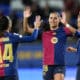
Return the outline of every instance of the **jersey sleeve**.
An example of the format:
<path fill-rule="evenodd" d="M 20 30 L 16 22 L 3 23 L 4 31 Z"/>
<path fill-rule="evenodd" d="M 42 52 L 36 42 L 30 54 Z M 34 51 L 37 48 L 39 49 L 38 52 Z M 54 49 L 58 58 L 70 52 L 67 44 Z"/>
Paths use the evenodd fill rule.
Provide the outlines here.
<path fill-rule="evenodd" d="M 64 27 L 64 30 L 67 36 L 72 36 L 72 32 L 68 29 L 70 28 Z"/>
<path fill-rule="evenodd" d="M 80 37 L 80 32 L 78 31 L 76 31 L 75 34 L 76 37 Z"/>
<path fill-rule="evenodd" d="M 15 36 L 16 34 L 16 36 L 15 39 L 16 37 L 15 42 L 29 42 L 37 39 L 38 34 L 38 30 L 36 29 L 35 29 L 31 36 L 23 36 L 19 34 L 14 33 Z"/>

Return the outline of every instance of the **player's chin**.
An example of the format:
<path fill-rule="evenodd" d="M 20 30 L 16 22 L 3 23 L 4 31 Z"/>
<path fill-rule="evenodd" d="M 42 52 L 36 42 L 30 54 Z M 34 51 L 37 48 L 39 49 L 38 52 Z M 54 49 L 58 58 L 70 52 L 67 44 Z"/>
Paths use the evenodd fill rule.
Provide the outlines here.
<path fill-rule="evenodd" d="M 58 26 L 56 25 L 52 25 L 53 28 L 56 28 Z"/>
<path fill-rule="evenodd" d="M 57 26 L 57 23 L 53 23 L 53 26 Z"/>

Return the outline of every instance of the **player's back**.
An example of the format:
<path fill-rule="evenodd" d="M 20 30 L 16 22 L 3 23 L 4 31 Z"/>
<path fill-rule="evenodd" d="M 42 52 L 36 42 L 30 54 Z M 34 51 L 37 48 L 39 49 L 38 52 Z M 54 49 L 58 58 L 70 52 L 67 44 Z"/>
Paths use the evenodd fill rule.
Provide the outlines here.
<path fill-rule="evenodd" d="M 9 75 L 13 76 L 11 75 L 16 75 L 17 71 L 17 61 L 16 63 L 17 55 L 16 53 L 18 45 L 18 40 L 16 35 L 6 32 L 5 31 L 4 37 L 0 37 L 0 76 L 11 76 Z"/>

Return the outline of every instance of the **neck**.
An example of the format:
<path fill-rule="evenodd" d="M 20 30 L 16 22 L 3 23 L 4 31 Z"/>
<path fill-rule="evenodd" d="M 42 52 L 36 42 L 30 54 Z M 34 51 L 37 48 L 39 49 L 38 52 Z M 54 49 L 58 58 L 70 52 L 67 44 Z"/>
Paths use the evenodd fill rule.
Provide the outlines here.
<path fill-rule="evenodd" d="M 50 30 L 56 30 L 60 27 L 56 26 L 58 27 L 51 27 Z"/>

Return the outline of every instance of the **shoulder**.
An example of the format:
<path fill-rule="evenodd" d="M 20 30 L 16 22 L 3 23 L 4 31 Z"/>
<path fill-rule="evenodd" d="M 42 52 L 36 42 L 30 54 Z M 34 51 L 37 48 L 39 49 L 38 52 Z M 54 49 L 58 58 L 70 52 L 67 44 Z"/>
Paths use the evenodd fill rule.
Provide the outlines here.
<path fill-rule="evenodd" d="M 16 33 L 12 33 L 13 36 L 16 37 L 21 37 L 19 38 L 24 37 L 20 34 Z"/>
<path fill-rule="evenodd" d="M 23 36 L 19 34 L 15 33 L 8 33 L 8 35 L 12 40 L 16 40 L 22 38 Z"/>

